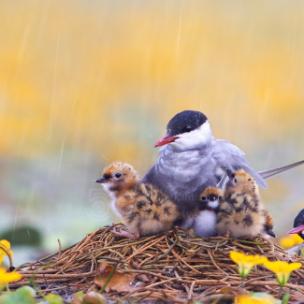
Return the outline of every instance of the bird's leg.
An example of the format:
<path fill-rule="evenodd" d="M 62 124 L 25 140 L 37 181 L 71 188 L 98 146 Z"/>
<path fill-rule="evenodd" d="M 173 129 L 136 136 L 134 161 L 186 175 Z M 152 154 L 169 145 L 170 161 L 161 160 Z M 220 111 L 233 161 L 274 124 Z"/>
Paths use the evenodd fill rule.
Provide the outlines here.
<path fill-rule="evenodd" d="M 269 234 L 265 233 L 261 233 L 259 236 L 271 246 L 273 252 L 275 248 L 275 246 L 274 248 L 275 238 L 270 236 Z"/>
<path fill-rule="evenodd" d="M 188 230 L 189 236 L 193 237 L 197 237 L 197 236 L 193 228 L 191 228 Z"/>
<path fill-rule="evenodd" d="M 228 230 L 227 230 L 224 236 L 224 237 L 229 238 L 231 238 L 231 234 L 232 235 L 230 231 Z"/>
<path fill-rule="evenodd" d="M 134 240 L 139 238 L 139 234 L 138 233 L 134 233 L 124 230 L 116 230 L 118 229 L 114 227 L 111 231 L 114 235 L 125 238 L 133 239 Z"/>

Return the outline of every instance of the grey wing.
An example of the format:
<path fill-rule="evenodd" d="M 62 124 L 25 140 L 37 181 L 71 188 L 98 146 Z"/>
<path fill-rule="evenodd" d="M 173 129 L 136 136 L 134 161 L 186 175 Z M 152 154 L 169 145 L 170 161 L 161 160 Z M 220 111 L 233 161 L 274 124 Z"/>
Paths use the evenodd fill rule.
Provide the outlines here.
<path fill-rule="evenodd" d="M 266 187 L 266 183 L 263 177 L 249 165 L 245 157 L 245 153 L 240 149 L 236 146 L 224 140 L 216 140 L 213 150 L 213 157 L 221 168 L 227 172 L 232 172 L 241 168 L 248 172 L 256 181 L 260 186 L 264 188 Z"/>

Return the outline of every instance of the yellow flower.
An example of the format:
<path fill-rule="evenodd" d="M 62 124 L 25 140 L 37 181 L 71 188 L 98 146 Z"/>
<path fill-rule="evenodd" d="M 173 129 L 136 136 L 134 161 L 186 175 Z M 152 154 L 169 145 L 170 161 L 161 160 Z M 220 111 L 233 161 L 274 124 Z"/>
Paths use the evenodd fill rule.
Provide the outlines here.
<path fill-rule="evenodd" d="M 285 236 L 280 239 L 280 246 L 285 249 L 288 249 L 298 245 L 302 243 L 303 241 L 303 239 L 297 234 L 291 234 L 286 236 Z"/>
<path fill-rule="evenodd" d="M 13 271 L 14 272 L 7 272 L 4 268 L 0 267 L 0 286 L 2 285 L 6 285 L 12 282 L 14 282 L 20 280 L 22 277 L 22 275 L 17 272 Z"/>
<path fill-rule="evenodd" d="M 230 259 L 237 264 L 239 268 L 238 269 L 240 276 L 243 278 L 247 276 L 255 265 L 259 265 L 264 264 L 267 260 L 267 258 L 259 255 L 247 255 L 243 253 L 235 251 L 230 251 Z"/>
<path fill-rule="evenodd" d="M 268 294 L 264 293 L 257 293 L 253 294 L 245 294 L 236 296 L 234 303 L 235 304 L 276 304 L 281 302 L 272 296 Z"/>
<path fill-rule="evenodd" d="M 0 263 L 1 265 L 6 255 L 7 256 L 12 257 L 13 253 L 11 249 L 11 245 L 9 241 L 5 240 L 0 240 Z"/>
<path fill-rule="evenodd" d="M 275 273 L 276 275 L 277 280 L 280 286 L 283 286 L 288 282 L 291 272 L 300 268 L 301 268 L 302 264 L 300 263 L 290 263 L 283 261 L 278 261 L 270 262 L 272 261 L 267 261 L 264 265 L 267 269 Z"/>

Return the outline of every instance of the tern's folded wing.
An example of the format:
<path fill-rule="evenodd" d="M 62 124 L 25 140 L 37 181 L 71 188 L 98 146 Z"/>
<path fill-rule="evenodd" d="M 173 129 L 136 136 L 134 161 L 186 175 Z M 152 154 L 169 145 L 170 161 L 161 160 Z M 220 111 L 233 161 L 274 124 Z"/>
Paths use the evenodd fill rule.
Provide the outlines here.
<path fill-rule="evenodd" d="M 236 146 L 224 140 L 216 140 L 214 144 L 213 151 L 213 157 L 216 161 L 220 167 L 227 171 L 234 171 L 242 168 L 250 174 L 256 181 L 261 187 L 266 187 L 266 183 L 263 177 L 256 171 L 250 166 L 245 157 L 245 153 L 240 149 Z"/>

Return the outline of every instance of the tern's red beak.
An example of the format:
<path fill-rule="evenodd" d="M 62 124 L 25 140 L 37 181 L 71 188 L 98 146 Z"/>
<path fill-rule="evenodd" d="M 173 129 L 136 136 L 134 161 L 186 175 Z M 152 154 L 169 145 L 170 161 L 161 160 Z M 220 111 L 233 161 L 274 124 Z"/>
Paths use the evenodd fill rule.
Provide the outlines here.
<path fill-rule="evenodd" d="M 175 141 L 178 137 L 176 136 L 166 136 L 164 137 L 158 141 L 157 142 L 154 147 L 159 147 L 170 143 Z"/>
<path fill-rule="evenodd" d="M 291 234 L 297 234 L 303 231 L 304 229 L 304 225 L 301 225 L 292 229 L 287 233 Z"/>

